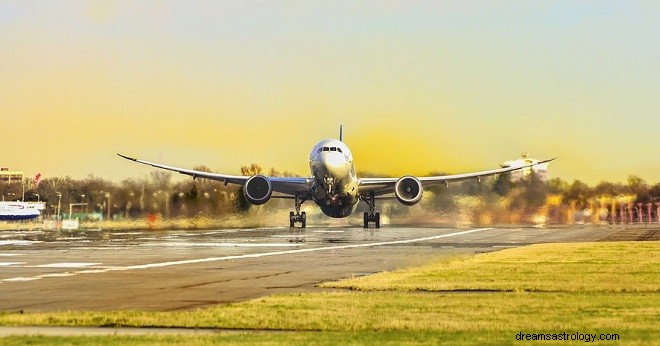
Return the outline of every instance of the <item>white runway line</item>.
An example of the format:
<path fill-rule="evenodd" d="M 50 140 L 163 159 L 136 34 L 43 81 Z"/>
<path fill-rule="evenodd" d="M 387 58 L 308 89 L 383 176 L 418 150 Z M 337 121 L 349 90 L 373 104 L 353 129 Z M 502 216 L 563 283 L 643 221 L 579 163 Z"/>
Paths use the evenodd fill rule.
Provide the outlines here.
<path fill-rule="evenodd" d="M 42 241 L 38 241 L 20 240 L 2 240 L 4 241 L 0 241 L 0 246 L 3 245 L 19 245 L 23 246 L 30 245 L 37 243 L 42 243 Z"/>
<path fill-rule="evenodd" d="M 67 272 L 65 273 L 56 273 L 40 275 L 40 278 L 55 277 L 63 277 L 74 276 L 77 274 Z"/>
<path fill-rule="evenodd" d="M 0 253 L 0 257 L 6 257 L 21 256 L 22 254 L 5 253 Z"/>
<path fill-rule="evenodd" d="M 20 277 L 7 279 L 3 279 L 2 282 L 19 282 L 32 281 L 37 280 L 43 278 L 40 276 L 36 276 L 38 277 Z"/>
<path fill-rule="evenodd" d="M 64 262 L 60 263 L 55 263 L 40 265 L 33 266 L 33 267 L 44 268 L 82 268 L 92 266 L 100 265 L 103 263 L 98 263 L 78 262 Z"/>
<path fill-rule="evenodd" d="M 28 262 L 0 262 L 0 267 L 4 266 L 8 266 L 19 265 L 25 264 Z"/>
<path fill-rule="evenodd" d="M 302 244 L 278 243 L 202 243 L 172 242 L 167 243 L 147 244 L 142 244 L 142 246 L 150 246 L 175 247 L 295 247 L 302 246 Z"/>
<path fill-rule="evenodd" d="M 464 235 L 494 229 L 492 228 L 480 228 L 452 233 L 426 237 L 403 240 L 388 241 L 371 243 L 346 245 L 299 249 L 280 251 L 250 254 L 219 257 L 213 257 L 198 259 L 174 261 L 136 265 L 121 267 L 113 267 L 102 269 L 75 271 L 68 273 L 73 275 L 82 274 L 90 274 L 105 273 L 115 271 L 124 271 L 166 267 L 171 266 L 191 264 L 211 262 L 264 257 L 303 253 L 346 249 L 363 248 L 390 245 L 403 244 L 407 244 Z M 37 276 L 13 278 L 0 280 L 0 283 L 5 282 L 30 281 L 40 279 L 48 276 L 42 275 Z"/>

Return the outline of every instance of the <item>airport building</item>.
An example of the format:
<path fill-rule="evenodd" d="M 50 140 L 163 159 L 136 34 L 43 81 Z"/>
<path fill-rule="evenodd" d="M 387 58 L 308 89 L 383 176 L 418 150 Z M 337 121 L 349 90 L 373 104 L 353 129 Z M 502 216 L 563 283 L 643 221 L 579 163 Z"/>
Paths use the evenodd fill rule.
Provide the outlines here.
<path fill-rule="evenodd" d="M 19 182 L 19 183 L 23 180 L 24 174 L 22 171 L 10 171 L 9 168 L 0 168 L 0 181 L 11 183 L 12 181 Z"/>
<path fill-rule="evenodd" d="M 11 185 L 12 183 L 21 185 L 21 192 L 15 192 L 17 193 L 10 192 L 8 193 L 4 188 L 0 188 L 2 196 L 2 201 L 9 200 L 24 200 L 25 188 L 24 183 L 23 185 L 24 173 L 21 171 L 10 171 L 9 168 L 0 168 L 0 182 L 4 185 Z M 21 195 L 17 194 L 21 193 Z"/>
<path fill-rule="evenodd" d="M 532 171 L 544 182 L 548 179 L 547 171 L 549 163 L 544 163 L 538 165 L 510 172 L 511 180 L 515 182 L 519 181 L 529 176 Z M 540 160 L 530 158 L 528 153 L 523 153 L 520 159 L 503 162 L 500 166 L 504 168 L 509 167 L 521 167 L 532 164 L 540 162 Z"/>

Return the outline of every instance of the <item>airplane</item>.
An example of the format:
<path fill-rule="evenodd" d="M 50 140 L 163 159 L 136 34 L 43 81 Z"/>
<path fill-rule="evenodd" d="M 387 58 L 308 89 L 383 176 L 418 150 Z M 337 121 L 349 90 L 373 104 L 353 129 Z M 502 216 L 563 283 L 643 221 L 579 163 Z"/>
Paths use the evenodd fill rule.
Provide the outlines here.
<path fill-rule="evenodd" d="M 248 202 L 255 205 L 261 205 L 273 198 L 293 198 L 295 211 L 290 212 L 290 228 L 300 223 L 302 229 L 306 227 L 306 212 L 300 212 L 302 204 L 310 199 L 317 204 L 325 215 L 335 218 L 347 217 L 353 213 L 359 201 L 363 201 L 369 206 L 369 212 L 363 212 L 363 227 L 367 229 L 372 222 L 376 228 L 380 228 L 380 213 L 376 211 L 376 200 L 392 194 L 401 203 L 408 206 L 414 205 L 421 200 L 424 187 L 443 185 L 448 186 L 449 182 L 471 179 L 476 179 L 480 181 L 482 177 L 528 168 L 532 166 L 546 163 L 555 159 L 550 159 L 523 166 L 502 168 L 462 174 L 418 177 L 407 175 L 397 178 L 361 178 L 357 176 L 351 151 L 343 141 L 341 126 L 339 139 L 326 139 L 319 142 L 312 148 L 309 158 L 311 177 L 270 177 L 259 174 L 251 176 L 242 176 L 212 173 L 170 166 L 138 159 L 117 153 L 122 158 L 139 163 L 199 178 L 209 179 L 242 186 L 244 195 Z M 274 191 L 279 195 L 273 195 Z"/>

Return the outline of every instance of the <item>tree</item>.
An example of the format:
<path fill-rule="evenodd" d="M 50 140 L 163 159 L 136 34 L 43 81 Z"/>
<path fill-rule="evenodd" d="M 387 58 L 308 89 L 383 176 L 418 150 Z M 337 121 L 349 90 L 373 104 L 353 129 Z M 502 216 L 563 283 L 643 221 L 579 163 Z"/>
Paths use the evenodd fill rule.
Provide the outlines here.
<path fill-rule="evenodd" d="M 582 207 L 588 205 L 587 200 L 593 196 L 593 192 L 591 188 L 585 183 L 579 180 L 575 180 L 570 186 L 564 195 L 564 201 L 574 201 L 578 207 Z"/>
<path fill-rule="evenodd" d="M 650 201 L 649 191 L 650 191 L 648 184 L 640 177 L 635 175 L 629 175 L 628 180 L 628 187 L 631 193 L 635 194 L 637 197 L 637 202 L 646 203 Z"/>
<path fill-rule="evenodd" d="M 511 174 L 508 172 L 502 173 L 497 176 L 493 185 L 493 191 L 500 196 L 506 196 L 512 188 L 513 184 L 511 180 Z"/>
<path fill-rule="evenodd" d="M 594 188 L 594 194 L 598 196 L 614 196 L 622 194 L 624 192 L 624 188 L 621 184 L 603 181 L 599 182 Z"/>
<path fill-rule="evenodd" d="M 524 197 L 530 210 L 533 211 L 539 208 L 544 205 L 546 201 L 547 195 L 549 189 L 546 183 L 543 182 L 536 172 L 532 170 L 530 174 L 528 179 L 526 179 Z"/>
<path fill-rule="evenodd" d="M 158 170 L 150 172 L 151 183 L 154 189 L 159 190 L 167 190 L 171 187 L 171 183 L 172 173 L 168 171 Z"/>
<path fill-rule="evenodd" d="M 560 178 L 552 178 L 548 183 L 549 193 L 554 194 L 559 194 L 564 195 L 569 188 L 570 187 L 568 183 L 564 180 Z"/>
<path fill-rule="evenodd" d="M 262 168 L 257 164 L 254 164 L 254 163 L 249 166 L 241 166 L 241 174 L 244 176 L 252 176 L 263 173 L 262 172 Z"/>

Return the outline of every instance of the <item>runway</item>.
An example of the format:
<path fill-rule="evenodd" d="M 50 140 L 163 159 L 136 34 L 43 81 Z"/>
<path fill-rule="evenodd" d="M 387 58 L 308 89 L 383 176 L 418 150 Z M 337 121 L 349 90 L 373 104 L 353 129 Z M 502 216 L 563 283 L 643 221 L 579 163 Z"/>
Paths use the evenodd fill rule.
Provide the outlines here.
<path fill-rule="evenodd" d="M 315 291 L 318 283 L 422 264 L 436 258 L 491 251 L 536 243 L 597 241 L 611 238 L 620 233 L 620 228 L 593 228 L 472 228 L 468 229 L 387 227 L 379 229 L 341 228 L 309 228 L 305 230 L 285 228 L 238 229 L 200 231 L 66 231 L 0 232 L 0 311 L 107 310 L 176 310 L 250 299 L 276 293 Z"/>

